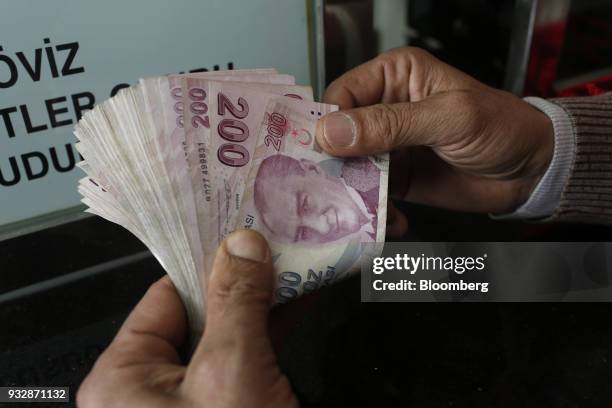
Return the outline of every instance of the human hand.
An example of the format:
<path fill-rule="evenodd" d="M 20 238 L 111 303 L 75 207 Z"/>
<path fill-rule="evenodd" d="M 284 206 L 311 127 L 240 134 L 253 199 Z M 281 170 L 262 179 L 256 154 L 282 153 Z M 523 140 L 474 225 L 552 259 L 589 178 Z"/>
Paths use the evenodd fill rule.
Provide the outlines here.
<path fill-rule="evenodd" d="M 338 156 L 359 156 L 391 151 L 390 192 L 391 197 L 433 206 L 464 211 L 498 213 L 511 212 L 525 202 L 547 169 L 552 158 L 554 140 L 552 124 L 547 116 L 512 94 L 489 87 L 437 59 L 419 48 L 401 48 L 387 52 L 341 76 L 330 85 L 324 97 L 325 102 L 339 105 L 343 111 L 326 115 L 318 124 L 317 141 L 326 152 Z M 395 214 L 395 220 L 405 223 L 391 207 L 390 214 Z"/>
<path fill-rule="evenodd" d="M 205 332 L 188 366 L 182 366 L 177 349 L 184 340 L 186 328 L 186 316 L 181 300 L 169 278 L 165 277 L 153 285 L 127 319 L 109 347 L 99 358 L 77 394 L 77 405 L 82 408 L 99 407 L 148 407 L 297 407 L 298 403 L 287 379 L 279 369 L 268 332 L 268 315 L 272 299 L 273 275 L 270 250 L 264 238 L 254 231 L 240 231 L 228 236 L 217 252 L 207 291 L 207 320 Z"/>

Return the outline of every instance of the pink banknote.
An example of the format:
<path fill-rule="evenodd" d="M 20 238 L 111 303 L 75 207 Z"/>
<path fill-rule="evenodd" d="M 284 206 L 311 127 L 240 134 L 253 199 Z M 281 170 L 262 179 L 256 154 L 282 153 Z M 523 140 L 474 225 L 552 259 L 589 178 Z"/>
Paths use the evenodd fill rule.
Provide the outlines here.
<path fill-rule="evenodd" d="M 314 136 L 318 118 L 337 108 L 329 105 L 276 98 L 267 104 L 258 132 L 249 175 L 245 183 L 237 228 L 252 228 L 258 230 L 268 238 L 272 249 L 275 268 L 279 274 L 276 284 L 275 301 L 281 303 L 288 301 L 304 293 L 343 278 L 358 270 L 367 243 L 384 241 L 386 218 L 388 172 L 388 155 L 344 160 L 322 153 L 316 144 Z"/>
<path fill-rule="evenodd" d="M 386 155 L 349 159 L 336 158 L 323 153 L 315 141 L 316 124 L 321 117 L 336 110 L 336 106 L 313 102 L 312 88 L 296 85 L 293 76 L 280 74 L 274 68 L 174 75 L 142 79 L 136 86 L 125 89 L 85 114 L 74 129 L 79 141 L 77 148 L 85 160 L 78 165 L 88 174 L 77 186 L 89 211 L 124 226 L 147 245 L 168 273 L 185 304 L 193 340 L 201 334 L 205 322 L 207 281 L 218 245 L 231 232 L 240 228 L 254 229 L 262 233 L 270 243 L 276 275 L 274 297 L 275 303 L 283 303 L 343 278 L 358 270 L 364 255 L 370 255 L 372 244 L 384 242 L 387 198 L 388 159 Z"/>

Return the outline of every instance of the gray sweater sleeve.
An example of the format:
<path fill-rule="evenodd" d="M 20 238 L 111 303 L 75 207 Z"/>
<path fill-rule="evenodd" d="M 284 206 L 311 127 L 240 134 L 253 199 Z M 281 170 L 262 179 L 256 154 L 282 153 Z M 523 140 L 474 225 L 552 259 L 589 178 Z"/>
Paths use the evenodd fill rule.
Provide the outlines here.
<path fill-rule="evenodd" d="M 575 153 L 569 169 L 569 175 L 562 190 L 559 202 L 549 220 L 572 222 L 586 222 L 612 225 L 612 92 L 598 96 L 554 99 L 550 101 L 565 110 L 570 119 L 574 135 L 575 147 Z"/>

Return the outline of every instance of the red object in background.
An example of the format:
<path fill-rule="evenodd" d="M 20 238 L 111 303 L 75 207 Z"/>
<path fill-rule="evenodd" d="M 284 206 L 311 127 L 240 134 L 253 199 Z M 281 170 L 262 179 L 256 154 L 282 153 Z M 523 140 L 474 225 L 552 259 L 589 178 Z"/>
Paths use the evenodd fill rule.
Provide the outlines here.
<path fill-rule="evenodd" d="M 585 63 L 581 65 L 601 66 L 603 56 L 607 54 L 612 44 L 612 24 L 606 14 L 598 13 L 592 10 L 588 10 L 581 13 L 570 14 L 567 19 L 555 22 L 547 23 L 535 28 L 533 36 L 524 94 L 548 98 L 555 97 L 593 96 L 612 91 L 612 74 L 601 74 L 601 77 L 585 78 L 585 82 L 571 85 L 561 89 L 554 86 L 558 79 L 558 69 L 562 52 L 565 58 L 577 58 Z"/>
<path fill-rule="evenodd" d="M 557 75 L 557 67 L 558 67 L 567 27 L 567 20 L 551 23 L 535 28 L 532 39 L 532 43 L 525 87 L 525 95 L 533 95 L 543 97 L 550 97 L 555 96 L 553 85 Z"/>
<path fill-rule="evenodd" d="M 566 40 L 573 40 L 570 46 L 569 54 L 576 58 L 582 58 L 595 67 L 600 60 L 600 52 L 607 52 L 612 42 L 612 24 L 608 21 L 590 15 L 584 16 L 570 15 L 568 19 L 544 24 L 534 29 L 524 92 L 525 95 L 533 95 L 546 98 L 557 97 L 592 96 L 601 94 L 612 90 L 612 74 L 592 79 L 561 89 L 555 87 L 558 77 L 558 70 L 562 56 L 565 52 Z M 556 227 L 551 224 L 531 225 L 523 230 L 523 240 L 537 240 L 548 235 Z M 580 28 L 581 23 L 593 29 L 589 32 L 584 32 Z M 594 30 L 598 35 L 592 35 Z"/>
<path fill-rule="evenodd" d="M 586 96 L 593 96 L 602 94 L 608 92 L 612 89 L 612 75 L 609 75 L 594 81 L 584 84 L 576 85 L 558 92 L 558 96 L 563 97 Z"/>

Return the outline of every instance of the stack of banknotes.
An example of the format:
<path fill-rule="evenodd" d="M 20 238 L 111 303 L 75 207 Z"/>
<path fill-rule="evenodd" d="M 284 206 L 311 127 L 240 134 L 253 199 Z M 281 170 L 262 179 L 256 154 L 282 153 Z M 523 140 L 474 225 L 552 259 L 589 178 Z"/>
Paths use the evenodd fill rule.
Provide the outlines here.
<path fill-rule="evenodd" d="M 324 115 L 337 110 L 336 106 L 314 102 L 312 88 L 295 85 L 294 78 L 271 69 L 256 69 L 213 72 L 145 78 L 87 112 L 76 126 L 77 148 L 84 159 L 79 165 L 87 176 L 79 181 L 79 190 L 89 211 L 126 228 L 146 244 L 172 279 L 186 307 L 190 326 L 194 333 L 202 333 L 206 314 L 204 296 L 216 249 L 228 234 L 236 229 L 249 228 L 261 232 L 270 242 L 276 276 L 274 303 L 283 303 L 341 279 L 358 270 L 363 255 L 372 243 L 384 241 L 386 218 L 388 167 L 388 156 L 346 159 L 332 157 L 322 151 L 315 141 L 316 122 Z"/>

